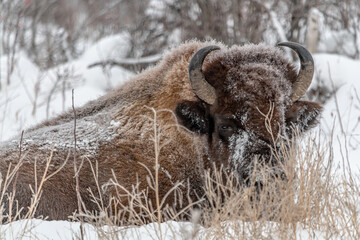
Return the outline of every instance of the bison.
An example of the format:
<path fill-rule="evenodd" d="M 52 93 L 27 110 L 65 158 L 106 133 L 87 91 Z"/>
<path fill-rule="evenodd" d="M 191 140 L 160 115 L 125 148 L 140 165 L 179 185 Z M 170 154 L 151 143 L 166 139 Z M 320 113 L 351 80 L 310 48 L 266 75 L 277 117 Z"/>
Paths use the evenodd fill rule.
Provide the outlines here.
<path fill-rule="evenodd" d="M 268 161 L 271 157 L 271 150 L 277 143 L 279 136 L 292 137 L 290 129 L 296 127 L 301 133 L 316 125 L 322 107 L 318 103 L 300 100 L 310 85 L 314 69 L 312 55 L 298 43 L 286 42 L 277 45 L 292 48 L 299 57 L 301 65 L 299 72 L 292 62 L 287 59 L 279 48 L 267 46 L 263 44 L 226 47 L 222 44 L 212 41 L 203 42 L 189 41 L 169 51 L 157 65 L 142 72 L 120 87 L 74 111 L 70 111 L 25 131 L 22 138 L 17 137 L 0 145 L 0 169 L 3 179 L 9 169 L 17 164 L 19 168 L 8 183 L 8 193 L 12 192 L 19 208 L 31 205 L 31 197 L 46 169 L 48 175 L 54 173 L 44 184 L 35 216 L 46 216 L 50 219 L 67 219 L 78 209 L 77 186 L 85 209 L 97 212 L 99 208 L 90 195 L 89 189 L 98 197 L 105 199 L 117 197 L 124 207 L 128 198 L 120 193 L 135 186 L 141 190 L 148 189 L 149 177 L 158 170 L 158 192 L 149 191 L 149 200 L 155 205 L 156 194 L 168 204 L 174 203 L 174 198 L 166 195 L 175 183 L 184 182 L 184 202 L 187 195 L 194 201 L 204 195 L 204 171 L 216 167 L 236 173 L 239 181 L 246 182 L 250 176 L 254 157 Z M 78 174 L 74 177 L 73 157 L 78 164 Z M 5 214 L 12 210 L 5 200 Z M 99 167 L 95 178 L 93 170 L 94 166 Z M 110 182 L 121 184 L 120 190 Z M 76 151 L 73 151 L 76 136 Z"/>

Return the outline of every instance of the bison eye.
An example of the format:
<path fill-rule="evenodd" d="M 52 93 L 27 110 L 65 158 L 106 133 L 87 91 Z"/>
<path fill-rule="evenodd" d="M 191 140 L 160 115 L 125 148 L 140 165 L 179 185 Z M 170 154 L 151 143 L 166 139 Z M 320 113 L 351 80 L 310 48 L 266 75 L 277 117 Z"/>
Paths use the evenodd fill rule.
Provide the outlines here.
<path fill-rule="evenodd" d="M 219 136 L 224 140 L 225 140 L 231 137 L 235 131 L 236 129 L 236 127 L 229 125 L 219 125 L 218 130 Z"/>
<path fill-rule="evenodd" d="M 220 130 L 226 130 L 224 131 L 232 130 L 234 129 L 230 126 L 226 125 L 221 125 L 220 128 Z"/>

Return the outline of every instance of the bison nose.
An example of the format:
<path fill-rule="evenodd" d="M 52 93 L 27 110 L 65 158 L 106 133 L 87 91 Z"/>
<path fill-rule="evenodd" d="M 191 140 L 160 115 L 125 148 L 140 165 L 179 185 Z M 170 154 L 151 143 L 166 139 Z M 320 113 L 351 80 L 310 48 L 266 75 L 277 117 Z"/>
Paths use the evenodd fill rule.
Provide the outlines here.
<path fill-rule="evenodd" d="M 255 145 L 250 151 L 251 155 L 254 156 L 258 157 L 259 159 L 264 157 L 266 158 L 270 156 L 271 154 L 271 147 L 268 145 Z"/>

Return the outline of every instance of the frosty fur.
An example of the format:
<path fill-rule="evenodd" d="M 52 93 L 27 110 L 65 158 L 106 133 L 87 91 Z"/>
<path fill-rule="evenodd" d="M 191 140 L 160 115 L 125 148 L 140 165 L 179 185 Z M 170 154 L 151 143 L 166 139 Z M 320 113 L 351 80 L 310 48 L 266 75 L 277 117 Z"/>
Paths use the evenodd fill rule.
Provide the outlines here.
<path fill-rule="evenodd" d="M 235 46 L 228 48 L 220 43 L 191 41 L 169 51 L 155 67 L 145 70 L 130 81 L 102 97 L 76 110 L 77 118 L 77 162 L 83 162 L 79 175 L 81 196 L 87 211 L 99 211 L 89 194 L 88 188 L 107 200 L 112 196 L 119 197 L 119 189 L 108 184 L 113 177 L 112 169 L 116 176 L 116 181 L 127 189 L 131 189 L 134 184 L 139 183 L 140 189 L 147 189 L 149 170 L 154 173 L 154 125 L 159 135 L 160 153 L 159 157 L 160 171 L 159 179 L 161 200 L 176 182 L 190 183 L 183 185 L 184 197 L 182 204 L 187 205 L 187 192 L 194 201 L 203 195 L 203 173 L 205 169 L 211 169 L 214 163 L 217 167 L 223 166 L 229 171 L 236 171 L 242 179 L 246 180 L 254 156 L 269 157 L 269 145 L 275 145 L 273 136 L 288 135 L 290 127 L 298 126 L 303 131 L 314 125 L 321 109 L 320 105 L 303 101 L 292 103 L 290 99 L 291 87 L 296 78 L 296 72 L 292 63 L 287 60 L 279 49 L 262 45 Z M 72 153 L 74 145 L 74 113 L 70 111 L 25 131 L 22 143 L 21 165 L 16 183 L 16 197 L 21 208 L 30 205 L 31 193 L 30 184 L 34 190 L 35 181 L 34 164 L 36 160 L 36 176 L 40 178 L 46 162 L 53 148 L 53 155 L 49 172 L 55 172 Z M 47 216 L 51 219 L 67 219 L 77 208 L 73 162 L 71 156 L 63 169 L 45 183 L 40 201 L 35 216 Z M 219 45 L 221 50 L 212 52 L 208 55 L 203 66 L 204 75 L 209 83 L 216 88 L 217 100 L 212 107 L 199 100 L 192 91 L 188 76 L 189 61 L 196 51 L 208 45 Z M 0 171 L 4 177 L 10 163 L 14 165 L 19 161 L 19 146 L 20 136 L 0 145 Z M 102 188 L 102 192 L 98 193 L 89 162 L 100 165 L 98 180 Z M 265 128 L 266 114 L 272 110 L 271 133 Z M 149 191 L 149 198 L 155 207 L 155 192 Z M 176 203 L 170 195 L 165 202 L 170 205 Z M 119 201 L 126 205 L 127 197 Z"/>

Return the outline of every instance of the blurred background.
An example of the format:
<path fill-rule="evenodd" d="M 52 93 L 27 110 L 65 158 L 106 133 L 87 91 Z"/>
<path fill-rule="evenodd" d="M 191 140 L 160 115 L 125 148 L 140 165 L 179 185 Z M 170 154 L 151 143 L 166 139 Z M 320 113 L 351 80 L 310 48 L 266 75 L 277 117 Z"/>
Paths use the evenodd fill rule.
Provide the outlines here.
<path fill-rule="evenodd" d="M 202 40 L 212 38 L 223 42 L 227 45 L 264 42 L 273 46 L 277 41 L 294 41 L 305 45 L 315 52 L 339 53 L 356 59 L 360 58 L 359 51 L 360 0 L 267 0 L 263 1 L 257 0 L 146 0 L 25 0 L 2 0 L 1 7 L 1 50 L 4 55 L 12 51 L 14 47 L 23 49 L 40 69 L 46 69 L 68 61 L 81 55 L 86 47 L 86 43 L 94 42 L 104 37 L 116 34 L 126 34 L 129 46 L 124 56 L 132 58 L 157 54 L 170 46 L 186 40 L 196 38 Z"/>

